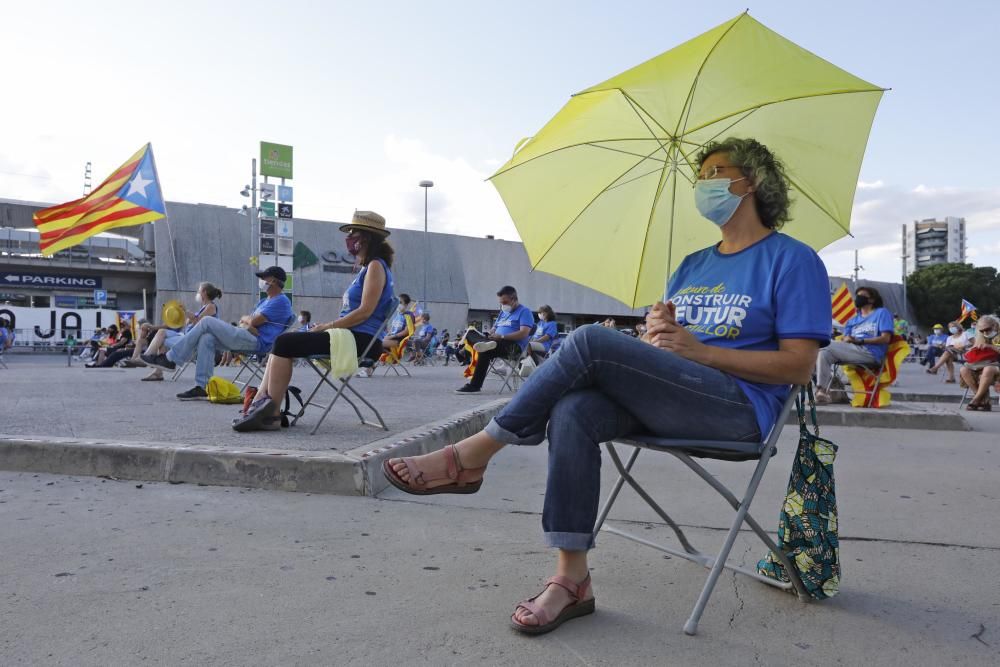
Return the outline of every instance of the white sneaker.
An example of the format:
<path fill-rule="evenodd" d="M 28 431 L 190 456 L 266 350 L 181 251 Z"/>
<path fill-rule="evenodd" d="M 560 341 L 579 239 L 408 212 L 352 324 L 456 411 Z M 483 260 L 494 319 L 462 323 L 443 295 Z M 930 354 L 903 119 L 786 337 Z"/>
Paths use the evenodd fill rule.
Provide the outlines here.
<path fill-rule="evenodd" d="M 488 341 L 483 341 L 478 343 L 473 346 L 474 350 L 478 353 L 483 353 L 495 349 L 497 346 L 497 342 L 492 340 Z"/>

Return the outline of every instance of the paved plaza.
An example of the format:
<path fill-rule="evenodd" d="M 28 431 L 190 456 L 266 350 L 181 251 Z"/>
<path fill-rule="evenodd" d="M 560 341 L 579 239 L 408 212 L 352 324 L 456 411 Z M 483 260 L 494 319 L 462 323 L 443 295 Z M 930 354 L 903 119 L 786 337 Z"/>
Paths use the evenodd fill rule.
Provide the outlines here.
<path fill-rule="evenodd" d="M 0 665 L 244 664 L 863 665 L 995 665 L 1000 659 L 1000 541 L 994 528 L 1000 504 L 1000 414 L 965 414 L 970 432 L 828 426 L 822 434 L 840 445 L 836 468 L 843 572 L 841 594 L 812 605 L 729 573 L 723 575 L 694 638 L 681 631 L 704 577 L 704 570 L 610 535 L 602 536 L 591 560 L 599 612 L 542 638 L 524 638 L 507 629 L 508 613 L 551 572 L 553 555 L 541 545 L 540 518 L 546 459 L 545 448 L 508 448 L 495 460 L 478 495 L 416 498 L 388 488 L 371 498 L 24 472 L 0 472 L 0 521 L 4 565 L 0 578 Z M 186 383 L 139 383 L 144 370 L 84 370 L 47 357 L 14 355 L 0 377 L 5 396 L 0 432 L 7 436 L 107 437 L 228 444 L 241 442 L 227 425 L 234 407 L 177 402 L 171 395 Z M 497 400 L 496 387 L 479 397 L 454 397 L 458 368 L 415 369 L 413 379 L 375 378 L 358 385 L 385 410 L 391 434 L 360 426 L 349 409 L 336 409 L 316 437 L 303 428 L 256 435 L 270 447 L 347 449 L 402 434 L 412 427 Z M 660 491 L 666 506 L 705 550 L 719 546 L 729 509 L 671 457 L 648 455 L 638 476 Z M 795 428 L 787 428 L 751 511 L 767 526 L 775 526 L 796 440 Z M 940 397 L 935 409 L 955 413 L 960 389 L 907 364 L 895 392 Z M 672 542 L 660 521 L 626 491 L 610 522 Z M 730 487 L 749 473 L 746 465 L 710 462 L 707 467 Z M 744 535 L 733 552 L 745 564 L 753 564 L 763 552 Z"/>

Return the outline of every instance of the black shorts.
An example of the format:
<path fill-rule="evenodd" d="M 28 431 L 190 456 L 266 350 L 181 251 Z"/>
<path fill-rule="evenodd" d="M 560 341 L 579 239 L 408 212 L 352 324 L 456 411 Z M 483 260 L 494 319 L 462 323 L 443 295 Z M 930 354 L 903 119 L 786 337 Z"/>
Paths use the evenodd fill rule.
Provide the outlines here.
<path fill-rule="evenodd" d="M 282 334 L 276 339 L 272 349 L 272 355 L 288 358 L 297 358 L 320 355 L 329 355 L 330 349 L 330 339 L 327 331 L 311 332 L 293 332 Z M 373 335 L 352 331 L 359 354 L 372 341 Z M 382 346 L 380 341 L 376 341 L 366 356 L 373 360 L 378 360 L 382 353 Z"/>

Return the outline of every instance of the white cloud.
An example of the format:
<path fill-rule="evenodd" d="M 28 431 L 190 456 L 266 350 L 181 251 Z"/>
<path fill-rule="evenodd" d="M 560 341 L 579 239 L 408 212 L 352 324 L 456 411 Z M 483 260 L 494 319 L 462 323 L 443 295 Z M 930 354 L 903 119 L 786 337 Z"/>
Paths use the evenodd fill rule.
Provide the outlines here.
<path fill-rule="evenodd" d="M 878 189 L 884 187 L 884 184 L 882 180 L 878 180 L 873 182 L 867 182 L 859 180 L 857 184 L 858 189 Z"/>
<path fill-rule="evenodd" d="M 383 140 L 384 166 L 377 177 L 360 182 L 356 200 L 378 202 L 378 211 L 386 217 L 391 226 L 416 229 L 423 229 L 424 205 L 423 191 L 417 185 L 420 180 L 429 179 L 435 183 L 428 193 L 428 224 L 430 231 L 476 236 L 491 234 L 499 238 L 518 240 L 517 232 L 495 188 L 486 179 L 492 173 L 478 169 L 461 157 L 444 156 L 431 151 L 420 141 L 389 135 Z"/>
<path fill-rule="evenodd" d="M 1000 262 L 1000 187 L 974 189 L 920 184 L 911 188 L 877 180 L 863 188 L 860 182 L 854 206 L 851 227 L 854 238 L 840 239 L 821 253 L 831 275 L 847 275 L 853 272 L 855 248 L 859 250 L 859 264 L 865 267 L 859 276 L 877 280 L 899 281 L 902 273 L 901 246 L 901 225 L 917 220 L 950 216 L 965 217 L 967 225 L 968 260 L 976 264 L 997 266 Z"/>

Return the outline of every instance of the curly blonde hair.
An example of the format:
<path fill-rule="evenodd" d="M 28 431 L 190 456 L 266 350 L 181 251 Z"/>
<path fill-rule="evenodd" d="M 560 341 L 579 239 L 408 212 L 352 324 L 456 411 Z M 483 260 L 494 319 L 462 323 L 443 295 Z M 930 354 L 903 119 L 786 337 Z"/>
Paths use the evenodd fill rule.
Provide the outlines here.
<path fill-rule="evenodd" d="M 764 225 L 771 229 L 779 229 L 790 220 L 789 213 L 791 202 L 787 175 L 781 161 L 764 145 L 753 139 L 740 139 L 731 137 L 719 142 L 710 142 L 704 146 L 697 158 L 699 170 L 708 157 L 716 153 L 724 153 L 755 186 L 754 199 L 757 213 Z"/>

